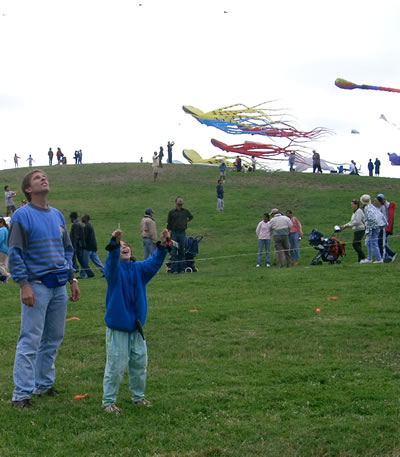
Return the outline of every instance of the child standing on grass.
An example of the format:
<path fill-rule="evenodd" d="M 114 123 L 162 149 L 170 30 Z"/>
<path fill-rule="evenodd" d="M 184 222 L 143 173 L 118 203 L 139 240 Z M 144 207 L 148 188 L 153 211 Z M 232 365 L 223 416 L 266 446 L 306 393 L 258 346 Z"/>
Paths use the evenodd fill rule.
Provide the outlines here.
<path fill-rule="evenodd" d="M 147 348 L 143 330 L 147 315 L 148 306 L 147 302 L 146 285 L 160 269 L 168 252 L 167 246 L 170 235 L 166 228 L 161 234 L 161 241 L 157 243 L 157 248 L 152 257 L 144 261 L 135 261 L 129 244 L 121 239 L 122 233 L 120 229 L 116 229 L 112 234 L 111 240 L 106 248 L 109 252 L 106 260 L 105 275 L 108 285 L 106 299 L 106 308 L 105 321 L 107 326 L 106 335 L 106 352 L 107 357 L 103 385 L 103 397 L 102 406 L 106 412 L 114 412 L 118 415 L 121 410 L 116 405 L 117 396 L 124 373 L 128 368 L 129 378 L 129 387 L 132 393 L 132 400 L 136 405 L 152 406 L 151 402 L 145 399 L 145 392 L 147 373 Z"/>
<path fill-rule="evenodd" d="M 222 179 L 219 179 L 217 182 L 216 190 L 217 194 L 217 211 L 223 211 L 224 209 L 224 194 L 223 183 Z"/>

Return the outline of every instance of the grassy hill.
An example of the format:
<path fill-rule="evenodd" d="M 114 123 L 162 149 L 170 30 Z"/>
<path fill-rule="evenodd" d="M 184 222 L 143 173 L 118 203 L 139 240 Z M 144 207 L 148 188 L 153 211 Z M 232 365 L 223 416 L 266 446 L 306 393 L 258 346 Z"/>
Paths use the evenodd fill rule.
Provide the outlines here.
<path fill-rule="evenodd" d="M 36 398 L 34 410 L 19 411 L 10 407 L 13 360 L 21 320 L 17 285 L 1 285 L 0 316 L 0 456 L 74 456 L 78 457 L 117 456 L 236 457 L 271 456 L 394 456 L 400 454 L 399 385 L 399 263 L 379 265 L 359 265 L 351 247 L 352 231 L 345 231 L 340 237 L 347 242 L 347 255 L 341 265 L 309 266 L 315 251 L 308 245 L 307 236 L 314 227 L 330 236 L 334 224 L 347 222 L 351 216 L 350 200 L 364 194 L 384 193 L 389 199 L 400 203 L 400 188 L 397 179 L 348 176 L 256 172 L 252 175 L 229 172 L 225 188 L 225 212 L 216 212 L 217 168 L 175 165 L 163 167 L 156 184 L 149 164 L 97 164 L 44 168 L 50 179 L 50 204 L 62 210 L 67 220 L 69 212 L 89 213 L 96 230 L 100 256 L 105 260 L 104 246 L 119 223 L 139 260 L 143 256 L 139 224 L 145 208 L 154 208 L 158 229 L 163 228 L 176 196 L 181 195 L 194 217 L 187 234 L 204 236 L 196 262 L 200 273 L 168 276 L 163 268 L 149 286 L 149 317 L 145 327 L 149 350 L 148 397 L 155 405 L 150 410 L 131 406 L 126 378 L 117 400 L 124 413 L 118 417 L 105 414 L 100 407 L 105 356 L 104 302 L 106 283 L 97 272 L 95 279 L 80 281 L 82 301 L 69 304 L 68 316 L 78 316 L 82 320 L 66 322 L 66 336 L 58 355 L 56 388 L 62 392 L 57 398 Z M 255 229 L 264 212 L 274 208 L 291 209 L 302 222 L 305 234 L 302 244 L 300 265 L 290 269 L 255 268 L 257 253 Z M 0 171 L 2 184 L 18 190 L 26 169 Z M 392 236 L 391 247 L 400 251 L 399 238 Z M 74 395 L 88 393 L 86 400 L 74 401 Z M 394 234 L 400 233 L 397 215 Z"/>

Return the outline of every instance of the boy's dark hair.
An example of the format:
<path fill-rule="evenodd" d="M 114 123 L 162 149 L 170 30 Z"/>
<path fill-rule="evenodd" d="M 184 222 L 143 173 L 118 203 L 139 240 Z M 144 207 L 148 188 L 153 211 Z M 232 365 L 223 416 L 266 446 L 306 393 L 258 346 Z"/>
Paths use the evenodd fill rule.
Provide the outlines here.
<path fill-rule="evenodd" d="M 25 195 L 28 202 L 31 202 L 31 194 L 27 192 L 26 191 L 27 188 L 30 187 L 30 181 L 32 176 L 36 173 L 40 173 L 44 174 L 42 170 L 38 169 L 36 169 L 31 171 L 25 175 L 22 181 L 21 187 L 22 191 Z"/>
<path fill-rule="evenodd" d="M 6 192 L 9 186 L 7 184 L 5 187 L 4 185 L 4 189 Z"/>
<path fill-rule="evenodd" d="M 69 216 L 71 218 L 69 219 L 73 219 L 76 220 L 78 217 L 78 213 L 74 211 L 75 212 L 71 212 Z"/>

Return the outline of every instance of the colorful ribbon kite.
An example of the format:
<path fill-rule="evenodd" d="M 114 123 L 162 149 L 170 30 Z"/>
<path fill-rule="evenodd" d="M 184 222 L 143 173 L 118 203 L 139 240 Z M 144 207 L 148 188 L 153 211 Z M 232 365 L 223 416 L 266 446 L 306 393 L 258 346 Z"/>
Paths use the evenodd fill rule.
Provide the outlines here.
<path fill-rule="evenodd" d="M 364 85 L 359 85 L 343 79 L 339 78 L 338 77 L 335 81 L 335 85 L 340 88 L 343 89 L 349 89 L 347 90 L 356 89 L 373 90 L 384 91 L 400 93 L 400 89 L 391 88 L 379 86 L 368 85 L 362 84 Z"/>
<path fill-rule="evenodd" d="M 231 152 L 237 154 L 243 154 L 249 156 L 254 156 L 262 159 L 281 160 L 283 159 L 273 159 L 272 156 L 277 156 L 283 154 L 288 157 L 292 153 L 294 153 L 299 162 L 303 157 L 298 151 L 298 149 L 290 147 L 290 145 L 285 147 L 280 147 L 275 145 L 252 142 L 246 142 L 242 144 L 232 145 L 228 145 L 220 141 L 215 139 L 211 139 L 211 143 L 216 147 L 222 150 L 227 152 Z"/>
<path fill-rule="evenodd" d="M 263 106 L 270 102 L 267 102 L 251 107 L 240 104 L 233 105 L 221 108 L 205 113 L 195 107 L 184 105 L 183 110 L 192 116 L 201 123 L 208 126 L 212 126 L 230 134 L 243 134 L 260 135 L 278 138 L 283 138 L 300 142 L 319 139 L 321 137 L 332 133 L 330 130 L 318 127 L 310 131 L 303 132 L 296 129 L 285 117 L 281 110 L 277 109 L 272 109 L 268 111 Z M 240 107 L 237 109 L 231 109 L 236 107 Z"/>

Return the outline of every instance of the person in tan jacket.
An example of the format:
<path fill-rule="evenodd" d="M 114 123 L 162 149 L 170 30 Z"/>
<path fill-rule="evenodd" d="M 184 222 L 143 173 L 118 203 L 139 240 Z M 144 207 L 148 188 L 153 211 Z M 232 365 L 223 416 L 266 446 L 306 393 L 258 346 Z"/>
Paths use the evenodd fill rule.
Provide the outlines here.
<path fill-rule="evenodd" d="M 156 248 L 157 239 L 157 230 L 155 220 L 154 222 L 153 217 L 154 211 L 150 208 L 146 208 L 144 216 L 141 221 L 141 235 L 143 239 L 144 255 L 144 260 L 152 256 Z"/>

